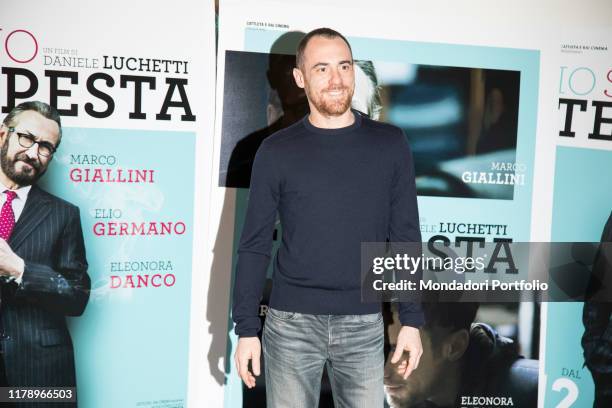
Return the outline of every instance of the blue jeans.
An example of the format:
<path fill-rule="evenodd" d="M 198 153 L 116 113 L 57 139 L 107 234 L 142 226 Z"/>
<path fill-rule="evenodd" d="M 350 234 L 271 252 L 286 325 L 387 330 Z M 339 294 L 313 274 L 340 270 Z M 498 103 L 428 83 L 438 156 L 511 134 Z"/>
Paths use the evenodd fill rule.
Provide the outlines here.
<path fill-rule="evenodd" d="M 315 315 L 281 311 L 270 308 L 267 314 L 263 334 L 263 347 L 265 370 L 267 408 L 317 408 L 319 399 L 322 373 L 325 364 L 330 379 L 335 408 L 370 408 L 383 407 L 384 399 L 383 377 L 384 373 L 384 334 L 382 313 L 359 315 Z"/>

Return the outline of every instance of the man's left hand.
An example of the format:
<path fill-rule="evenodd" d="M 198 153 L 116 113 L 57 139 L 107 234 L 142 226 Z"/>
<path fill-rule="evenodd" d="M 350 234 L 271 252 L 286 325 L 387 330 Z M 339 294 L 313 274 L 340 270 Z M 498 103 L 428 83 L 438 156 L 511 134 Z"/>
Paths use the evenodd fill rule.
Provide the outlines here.
<path fill-rule="evenodd" d="M 398 335 L 396 347 L 390 363 L 397 364 L 401 359 L 401 363 L 398 366 L 398 373 L 403 376 L 404 379 L 407 379 L 414 369 L 418 368 L 419 361 L 423 351 L 419 331 L 419 329 L 408 326 L 402 326 Z M 405 351 L 408 352 L 407 357 L 403 356 Z"/>
<path fill-rule="evenodd" d="M 0 239 L 0 276 L 9 277 L 13 277 L 14 279 L 18 279 L 22 276 L 24 269 L 24 262 L 22 258 L 15 254 L 8 244 L 4 239 Z"/>

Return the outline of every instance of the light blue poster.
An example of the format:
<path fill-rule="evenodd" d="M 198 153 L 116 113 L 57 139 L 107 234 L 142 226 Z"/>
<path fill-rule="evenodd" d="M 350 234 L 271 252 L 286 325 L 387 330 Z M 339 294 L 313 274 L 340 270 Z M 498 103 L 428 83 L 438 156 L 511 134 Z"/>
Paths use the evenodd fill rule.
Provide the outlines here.
<path fill-rule="evenodd" d="M 557 147 L 554 189 L 554 198 L 551 241 L 556 242 L 598 242 L 605 224 L 612 209 L 612 180 L 608 176 L 612 159 L 612 151 L 567 147 Z M 584 364 L 583 350 L 581 344 L 584 327 L 582 321 L 583 303 L 549 303 L 547 314 L 545 372 L 547 377 L 544 404 L 546 408 L 561 407 L 593 407 L 594 387 L 591 374 Z"/>
<path fill-rule="evenodd" d="M 536 130 L 540 52 L 535 50 L 390 40 L 384 39 L 349 37 L 354 58 L 367 63 L 358 63 L 355 95 L 353 105 L 376 119 L 393 124 L 403 129 L 409 139 L 415 162 L 422 233 L 425 241 L 436 235 L 453 239 L 458 235 L 481 236 L 490 241 L 496 238 L 525 242 L 529 240 L 534 154 Z M 290 34 L 285 41 L 282 32 L 250 29 L 245 33 L 245 50 L 261 53 L 287 52 L 284 42 L 292 41 Z M 359 69 L 369 76 L 376 76 L 380 95 L 380 114 L 367 107 L 377 104 L 360 92 Z M 479 103 L 487 105 L 479 121 L 469 118 Z M 495 108 L 498 99 L 502 99 L 506 109 Z M 355 102 L 356 98 L 367 99 L 365 103 Z M 482 85 L 484 89 L 474 90 Z"/>
<path fill-rule="evenodd" d="M 79 405 L 92 408 L 125 407 L 185 407 L 187 390 L 193 220 L 194 153 L 195 133 L 184 132 L 71 128 L 65 128 L 61 145 L 44 179 L 43 188 L 79 206 L 92 285 L 90 298 L 83 316 L 68 319 L 75 349 Z"/>
<path fill-rule="evenodd" d="M 355 59 L 356 83 L 353 107 L 374 119 L 394 124 L 405 131 L 413 152 L 423 241 L 455 241 L 467 239 L 529 241 L 540 53 L 535 50 L 398 41 L 383 39 L 349 37 Z M 303 116 L 304 95 L 294 88 L 290 72 L 295 64 L 287 56 L 295 50 L 295 34 L 268 30 L 246 29 L 244 51 L 226 51 L 225 55 L 220 172 L 219 186 L 238 187 L 236 202 L 234 248 L 235 254 L 247 206 L 249 171 L 256 149 L 264 138 Z M 263 401 L 265 391 L 259 379 L 256 389 L 245 392 L 232 364 L 227 364 L 226 407 L 254 407 Z M 227 350 L 227 361 L 231 361 L 236 342 L 231 315 L 228 321 L 229 344 Z M 279 225 L 275 234 L 280 237 Z M 475 114 L 478 106 L 484 108 Z"/>

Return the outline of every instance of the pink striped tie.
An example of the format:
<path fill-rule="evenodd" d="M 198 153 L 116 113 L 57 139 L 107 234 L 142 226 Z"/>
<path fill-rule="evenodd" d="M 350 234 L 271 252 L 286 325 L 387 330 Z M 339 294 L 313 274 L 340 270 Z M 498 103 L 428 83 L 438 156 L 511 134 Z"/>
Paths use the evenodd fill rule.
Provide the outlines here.
<path fill-rule="evenodd" d="M 0 238 L 4 239 L 5 241 L 9 239 L 15 225 L 15 217 L 14 212 L 12 206 L 12 202 L 17 195 L 14 191 L 7 190 L 3 192 L 6 194 L 6 200 L 0 212 Z"/>

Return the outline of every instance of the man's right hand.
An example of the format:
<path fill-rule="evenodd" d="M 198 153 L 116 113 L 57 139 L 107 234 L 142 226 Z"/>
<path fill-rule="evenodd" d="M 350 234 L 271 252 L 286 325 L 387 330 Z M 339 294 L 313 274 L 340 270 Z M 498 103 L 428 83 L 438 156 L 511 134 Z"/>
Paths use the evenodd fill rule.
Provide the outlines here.
<path fill-rule="evenodd" d="M 248 388 L 254 388 L 256 380 L 255 377 L 260 375 L 260 366 L 261 344 L 258 337 L 240 337 L 238 343 L 234 357 L 236 367 L 240 377 Z M 249 360 L 251 360 L 252 368 L 252 374 L 248 369 Z"/>

